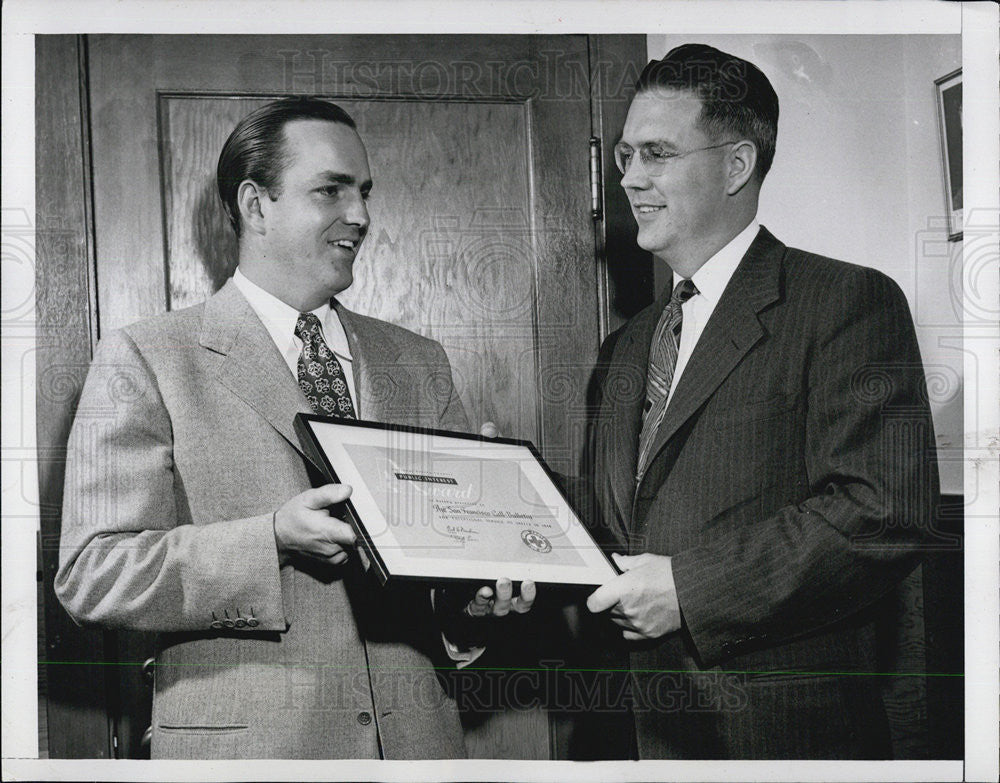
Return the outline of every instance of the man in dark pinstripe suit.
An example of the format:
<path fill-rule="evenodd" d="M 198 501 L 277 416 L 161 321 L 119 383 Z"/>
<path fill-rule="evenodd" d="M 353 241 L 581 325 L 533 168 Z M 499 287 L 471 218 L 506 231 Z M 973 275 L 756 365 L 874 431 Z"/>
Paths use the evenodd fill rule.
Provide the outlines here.
<path fill-rule="evenodd" d="M 906 301 L 897 285 L 877 271 L 788 248 L 756 222 L 758 196 L 775 151 L 779 101 L 766 77 L 752 64 L 704 45 L 686 45 L 649 64 L 642 74 L 615 154 L 638 227 L 638 243 L 668 263 L 674 278 L 659 300 L 609 337 L 601 349 L 592 444 L 593 474 L 597 505 L 623 573 L 590 595 L 587 607 L 618 624 L 628 650 L 635 747 L 639 758 L 887 758 L 891 754 L 885 709 L 879 694 L 875 648 L 880 602 L 912 571 L 930 530 L 938 489 L 933 433 L 918 348 Z"/>

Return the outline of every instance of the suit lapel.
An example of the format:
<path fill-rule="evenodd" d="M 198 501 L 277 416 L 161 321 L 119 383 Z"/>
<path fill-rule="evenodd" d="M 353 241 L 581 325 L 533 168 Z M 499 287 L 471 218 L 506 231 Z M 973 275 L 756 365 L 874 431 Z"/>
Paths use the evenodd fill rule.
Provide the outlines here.
<path fill-rule="evenodd" d="M 334 305 L 346 333 L 352 357 L 354 384 L 358 394 L 360 418 L 375 421 L 391 421 L 397 418 L 392 415 L 393 411 L 412 410 L 408 403 L 413 388 L 409 370 L 398 361 L 402 350 L 380 321 L 357 314 L 335 301 Z"/>
<path fill-rule="evenodd" d="M 610 364 L 609 377 L 605 378 L 605 402 L 610 420 L 614 423 L 609 433 L 606 455 L 605 474 L 611 477 L 612 492 L 622 520 L 630 524 L 632 503 L 635 487 L 635 476 L 640 428 L 650 345 L 657 323 L 671 292 L 667 289 L 654 304 L 643 310 L 630 322 L 615 348 Z M 630 390 L 620 394 L 614 394 L 616 389 Z M 614 373 L 620 373 L 621 377 L 614 377 Z"/>
<path fill-rule="evenodd" d="M 302 448 L 292 425 L 297 412 L 311 413 L 312 411 L 268 332 L 233 282 L 229 280 L 220 291 L 206 302 L 200 339 L 201 346 L 224 355 L 218 374 L 219 382 L 261 415 L 304 457 L 312 461 Z"/>
<path fill-rule="evenodd" d="M 780 297 L 780 267 L 785 247 L 762 227 L 736 270 L 711 316 L 677 384 L 651 450 L 651 462 L 678 430 L 706 401 L 765 333 L 757 314 Z"/>

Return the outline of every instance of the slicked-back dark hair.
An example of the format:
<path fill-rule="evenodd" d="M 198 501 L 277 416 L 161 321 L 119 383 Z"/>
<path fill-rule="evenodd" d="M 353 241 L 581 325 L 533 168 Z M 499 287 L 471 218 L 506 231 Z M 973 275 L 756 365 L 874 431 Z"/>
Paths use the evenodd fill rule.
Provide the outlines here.
<path fill-rule="evenodd" d="M 756 170 L 758 181 L 762 181 L 771 167 L 775 152 L 779 108 L 778 97 L 766 76 L 752 63 L 704 44 L 685 44 L 672 49 L 660 60 L 651 61 L 642 72 L 636 84 L 637 93 L 665 88 L 689 92 L 702 100 L 701 127 L 715 140 L 734 136 L 754 142 L 758 152 Z"/>
<path fill-rule="evenodd" d="M 238 202 L 239 184 L 249 179 L 266 189 L 272 200 L 280 195 L 281 175 L 289 161 L 284 136 L 284 126 L 289 122 L 302 119 L 317 119 L 340 123 L 356 130 L 356 124 L 349 114 L 340 107 L 327 101 L 309 97 L 291 97 L 273 101 L 250 113 L 239 122 L 223 146 L 217 166 L 217 188 L 225 211 L 238 238 L 242 230 Z"/>

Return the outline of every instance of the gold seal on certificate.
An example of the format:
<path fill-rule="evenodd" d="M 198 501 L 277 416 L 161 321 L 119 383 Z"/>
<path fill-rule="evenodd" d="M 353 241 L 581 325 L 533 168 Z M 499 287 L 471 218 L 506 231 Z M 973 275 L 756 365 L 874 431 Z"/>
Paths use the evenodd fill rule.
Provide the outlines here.
<path fill-rule="evenodd" d="M 344 510 L 381 581 L 405 579 L 489 582 L 501 577 L 554 585 L 599 586 L 617 573 L 554 483 L 546 466 L 530 442 L 303 414 L 296 415 L 296 427 L 308 452 L 333 482 L 352 485 L 353 493 Z"/>

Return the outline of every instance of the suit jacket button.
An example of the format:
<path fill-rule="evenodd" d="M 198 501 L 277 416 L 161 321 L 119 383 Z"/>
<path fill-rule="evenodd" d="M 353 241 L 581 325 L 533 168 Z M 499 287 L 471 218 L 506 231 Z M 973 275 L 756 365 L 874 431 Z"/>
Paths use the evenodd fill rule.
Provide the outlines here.
<path fill-rule="evenodd" d="M 247 624 L 247 620 L 239 616 L 234 622 L 234 626 L 237 628 L 244 628 Z"/>
<path fill-rule="evenodd" d="M 249 627 L 256 627 L 259 625 L 259 621 L 254 617 L 246 618 L 246 625 Z"/>
<path fill-rule="evenodd" d="M 234 621 L 228 618 L 226 618 L 222 623 L 223 627 L 229 629 L 234 627 Z"/>
<path fill-rule="evenodd" d="M 357 719 L 358 723 L 365 726 L 370 724 L 372 720 L 372 717 L 370 713 L 366 711 L 362 711 L 357 715 Z"/>
<path fill-rule="evenodd" d="M 211 628 L 216 629 L 221 629 L 224 627 L 222 622 L 218 620 L 214 620 L 210 625 Z"/>

